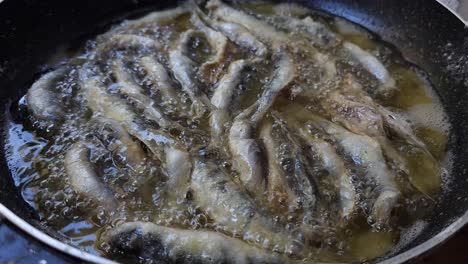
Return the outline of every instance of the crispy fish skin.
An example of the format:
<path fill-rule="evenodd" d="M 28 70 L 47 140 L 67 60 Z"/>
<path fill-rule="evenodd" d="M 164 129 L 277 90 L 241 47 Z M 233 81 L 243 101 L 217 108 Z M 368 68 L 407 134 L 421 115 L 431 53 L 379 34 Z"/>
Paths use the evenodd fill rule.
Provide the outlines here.
<path fill-rule="evenodd" d="M 207 79 L 209 83 L 215 83 L 217 80 L 220 73 L 224 67 L 226 56 L 228 41 L 224 35 L 219 32 L 214 30 L 208 26 L 202 21 L 198 15 L 194 13 L 190 20 L 193 25 L 199 30 L 204 33 L 215 52 L 214 56 L 209 60 L 205 62 L 200 66 L 199 71 L 200 75 Z"/>
<path fill-rule="evenodd" d="M 166 164 L 165 166 L 167 173 L 168 178 L 167 185 L 170 191 L 169 195 L 176 199 L 184 199 L 187 192 L 190 184 L 191 173 L 193 168 L 192 159 L 191 155 L 186 151 L 180 148 L 174 147 L 168 147 L 165 149 L 166 159 Z"/>
<path fill-rule="evenodd" d="M 65 170 L 69 180 L 71 188 L 77 193 L 102 205 L 108 210 L 113 210 L 117 207 L 117 203 L 110 189 L 100 180 L 96 172 L 94 171 L 93 166 L 89 160 L 89 150 L 84 142 L 79 141 L 72 146 L 65 155 L 64 165 L 65 163 Z"/>
<path fill-rule="evenodd" d="M 105 240 L 115 247 L 122 248 L 127 251 L 139 252 L 141 257 L 151 259 L 156 258 L 165 262 L 184 262 L 223 263 L 242 264 L 259 263 L 289 263 L 290 260 L 276 253 L 266 251 L 266 250 L 249 245 L 237 239 L 216 232 L 205 230 L 187 230 L 160 226 L 147 222 L 128 222 L 109 231 L 106 235 Z"/>
<path fill-rule="evenodd" d="M 252 242 L 263 248 L 272 250 L 273 249 L 277 252 L 300 256 L 302 253 L 302 248 L 286 231 L 271 219 L 260 211 L 242 187 L 231 180 L 230 176 L 212 162 L 208 161 L 195 160 L 191 186 L 194 193 L 194 200 L 218 225 L 224 228 L 232 234 L 240 234 L 245 241 Z"/>
<path fill-rule="evenodd" d="M 268 172 L 267 175 L 267 197 L 269 203 L 268 205 L 273 211 L 286 212 L 290 211 L 292 208 L 298 207 L 297 202 L 297 198 L 295 194 L 288 186 L 287 180 L 281 167 L 277 161 L 277 157 L 274 138 L 271 136 L 273 123 L 270 121 L 264 122 L 260 128 L 259 138 L 261 138 L 265 151 L 265 157 L 267 161 Z"/>
<path fill-rule="evenodd" d="M 111 137 L 115 140 L 107 145 L 107 149 L 112 152 L 117 154 L 122 157 L 126 165 L 134 170 L 138 170 L 144 161 L 146 157 L 145 153 L 141 146 L 135 141 L 131 137 L 122 125 L 118 122 L 112 119 L 107 118 L 103 117 L 95 117 L 89 122 L 92 124 L 98 129 L 97 133 L 99 138 L 102 135 L 106 134 L 105 130 L 110 130 Z"/>
<path fill-rule="evenodd" d="M 134 82 L 133 78 L 129 72 L 127 72 L 121 60 L 117 60 L 113 62 L 112 71 L 113 75 L 116 80 L 119 87 L 120 92 L 124 95 L 130 100 L 136 103 L 137 107 L 143 110 L 145 117 L 158 123 L 161 127 L 165 127 L 165 128 L 179 125 L 169 121 L 160 110 L 155 107 L 154 102 L 149 96 L 145 95 L 143 89 Z"/>
<path fill-rule="evenodd" d="M 240 178 L 243 183 L 251 194 L 258 194 L 258 190 L 265 190 L 266 186 L 265 177 L 264 159 L 260 143 L 256 138 L 256 130 L 257 126 L 271 106 L 281 91 L 287 87 L 293 80 L 295 76 L 295 69 L 291 57 L 284 50 L 277 54 L 278 58 L 276 63 L 277 67 L 273 74 L 271 80 L 266 86 L 260 98 L 252 105 L 237 116 L 235 118 L 229 132 L 229 146 L 232 156 L 234 169 L 240 173 Z"/>
<path fill-rule="evenodd" d="M 379 143 L 374 139 L 368 136 L 355 134 L 349 131 L 344 128 L 317 116 L 313 116 L 311 125 L 320 127 L 328 134 L 334 137 L 347 155 L 352 159 L 355 164 L 362 167 L 365 171 L 364 176 L 376 186 L 374 191 L 377 197 L 372 210 L 372 215 L 377 223 L 384 224 L 388 222 L 392 211 L 400 199 L 401 193 L 395 180 L 395 176 L 387 165 Z"/>
<path fill-rule="evenodd" d="M 317 187 L 310 169 L 310 165 L 299 143 L 286 126 L 285 122 L 276 112 L 272 112 L 273 122 L 271 126 L 267 126 L 265 132 L 259 134 L 263 135 L 262 139 L 264 140 L 269 138 L 266 143 L 272 144 L 273 146 L 265 146 L 266 149 L 270 149 L 273 147 L 274 152 L 269 154 L 269 156 L 275 156 L 274 158 L 279 164 L 287 187 L 294 195 L 294 199 L 291 204 L 304 210 L 309 213 L 313 211 L 317 200 Z M 268 180 L 268 184 L 270 184 L 271 180 Z"/>
<path fill-rule="evenodd" d="M 266 184 L 264 163 L 264 159 L 260 143 L 256 138 L 255 126 L 248 120 L 244 119 L 235 119 L 229 133 L 229 146 L 233 161 L 233 168 L 240 173 L 240 179 L 244 185 L 251 194 L 259 194 L 265 190 Z"/>
<path fill-rule="evenodd" d="M 284 121 L 284 125 L 289 128 L 289 133 L 298 135 L 304 141 L 311 153 L 311 156 L 316 157 L 319 159 L 321 167 L 328 172 L 333 179 L 338 190 L 339 201 L 340 209 L 341 209 L 340 214 L 342 218 L 349 218 L 357 209 L 357 194 L 350 175 L 342 158 L 338 154 L 334 146 L 321 138 L 315 134 L 311 134 L 306 127 L 298 123 L 298 121 L 291 118 L 286 117 L 278 112 L 274 111 L 273 113 Z"/>
<path fill-rule="evenodd" d="M 269 53 L 268 49 L 265 44 L 260 41 L 243 26 L 235 23 L 223 22 L 213 22 L 215 28 L 224 34 L 227 38 L 241 47 L 254 52 L 257 57 L 264 57 Z"/>
<path fill-rule="evenodd" d="M 249 64 L 249 62 L 245 60 L 237 60 L 230 65 L 226 74 L 222 77 L 217 86 L 211 99 L 211 103 L 215 107 L 211 114 L 210 119 L 211 135 L 214 143 L 219 145 L 224 144 L 224 136 L 228 129 L 228 123 L 232 121 L 230 110 L 230 107 L 234 99 L 233 96 L 235 90 L 242 81 L 242 75 L 244 71 Z"/>
<path fill-rule="evenodd" d="M 227 22 L 239 24 L 247 29 L 264 43 L 267 43 L 273 46 L 287 43 L 289 39 L 288 35 L 275 29 L 275 28 L 267 23 L 260 20 L 239 10 L 233 8 L 219 0 L 209 0 L 206 6 L 209 10 L 211 10 L 214 16 L 219 19 Z"/>
<path fill-rule="evenodd" d="M 319 47 L 327 49 L 332 48 L 338 46 L 342 42 L 341 38 L 332 31 L 325 25 L 319 22 L 315 21 L 309 16 L 305 18 L 301 19 L 288 16 L 284 16 L 270 15 L 268 16 L 261 16 L 261 18 L 275 26 L 285 29 L 296 34 L 299 34 L 307 39 Z"/>
<path fill-rule="evenodd" d="M 162 97 L 165 102 L 171 102 L 176 105 L 179 110 L 181 109 L 180 95 L 178 90 L 173 83 L 165 67 L 159 62 L 151 56 L 145 56 L 140 59 L 140 63 L 146 73 L 145 80 L 150 82 L 153 89 L 160 93 Z"/>
<path fill-rule="evenodd" d="M 135 114 L 127 105 L 118 98 L 107 93 L 99 80 L 94 77 L 90 77 L 89 79 L 82 80 L 83 92 L 89 106 L 95 116 L 103 116 L 117 121 L 133 136 L 139 140 L 160 160 L 165 160 L 164 155 L 164 148 L 168 146 L 178 145 L 177 144 L 174 139 L 169 135 L 162 131 L 157 131 L 139 122 L 139 118 Z"/>
<path fill-rule="evenodd" d="M 396 89 L 396 85 L 395 81 L 382 63 L 375 56 L 368 52 L 362 49 L 358 46 L 354 44 L 346 41 L 343 45 L 343 49 L 349 53 L 353 59 L 359 62 L 362 66 L 365 69 L 377 79 L 382 85 L 377 89 L 376 93 L 385 95 L 390 93 Z"/>
<path fill-rule="evenodd" d="M 212 108 L 211 102 L 205 93 L 201 89 L 196 82 L 196 78 L 195 65 L 191 59 L 184 55 L 184 44 L 180 43 L 179 48 L 169 52 L 169 60 L 170 66 L 175 78 L 181 85 L 183 91 L 187 93 L 192 101 L 192 110 L 196 118 L 199 118 Z M 183 36 L 181 38 L 181 42 L 183 42 L 182 39 L 187 38 Z M 190 31 L 188 31 L 183 34 L 190 34 Z"/>
<path fill-rule="evenodd" d="M 313 211 L 316 200 L 314 187 L 311 184 L 309 176 L 305 170 L 305 160 L 301 153 L 297 153 L 297 148 L 290 146 L 296 142 L 291 142 L 290 138 L 283 133 L 282 129 L 279 125 L 268 119 L 261 124 L 259 137 L 262 141 L 264 148 L 268 167 L 267 180 L 267 193 L 268 207 L 275 212 L 281 214 L 285 214 L 299 210 L 306 211 L 307 214 Z M 297 154 L 297 157 L 292 157 L 288 154 Z"/>
<path fill-rule="evenodd" d="M 26 95 L 26 100 L 28 107 L 32 113 L 34 117 L 40 120 L 55 122 L 63 121 L 64 117 L 63 109 L 61 107 L 58 102 L 57 94 L 52 91 L 53 86 L 62 78 L 63 78 L 67 70 L 65 67 L 61 67 L 44 75 L 31 86 Z"/>
<path fill-rule="evenodd" d="M 421 150 L 433 164 L 433 167 L 438 170 L 439 164 L 428 150 L 426 146 L 421 140 L 416 137 L 411 126 L 403 117 L 396 113 L 377 103 L 364 91 L 362 87 L 352 75 L 348 75 L 344 78 L 342 86 L 338 90 L 330 92 L 322 102 L 322 106 L 335 121 L 341 124 L 354 133 L 369 136 L 377 140 L 381 146 L 384 154 L 396 168 L 406 174 L 411 184 L 423 194 L 429 195 L 426 190 L 414 181 L 410 174 L 406 159 L 394 147 L 388 137 L 387 130 L 403 139 L 409 144 Z"/>

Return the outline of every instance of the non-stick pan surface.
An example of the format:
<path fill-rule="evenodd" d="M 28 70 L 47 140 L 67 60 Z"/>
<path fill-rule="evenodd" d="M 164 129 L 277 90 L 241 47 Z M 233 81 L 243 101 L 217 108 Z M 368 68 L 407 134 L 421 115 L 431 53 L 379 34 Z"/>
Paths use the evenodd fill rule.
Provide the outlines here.
<path fill-rule="evenodd" d="M 426 229 L 413 241 L 399 250 L 381 259 L 393 263 L 403 262 L 425 252 L 444 240 L 468 222 L 468 42 L 468 32 L 463 23 L 447 10 L 435 1 L 423 0 L 400 1 L 384 0 L 302 0 L 301 3 L 348 19 L 366 27 L 397 47 L 407 59 L 422 67 L 439 94 L 452 124 L 452 136 L 449 143 L 449 148 L 454 161 L 451 173 L 451 181 L 447 182 L 450 191 L 445 193 Z M 27 90 L 48 59 L 57 52 L 81 44 L 83 40 L 105 30 L 111 24 L 129 16 L 134 16 L 149 10 L 155 10 L 177 5 L 174 0 L 102 0 L 98 1 L 84 0 L 7 0 L 0 4 L 0 113 L 6 113 L 12 102 L 17 101 Z M 38 224 L 38 216 L 23 200 L 20 194 L 20 186 L 16 186 L 12 179 L 3 151 L 0 151 L 0 202 L 29 223 L 54 236 L 59 236 L 46 230 Z M 5 118 L 0 118 L 0 128 L 3 133 L 5 126 Z"/>

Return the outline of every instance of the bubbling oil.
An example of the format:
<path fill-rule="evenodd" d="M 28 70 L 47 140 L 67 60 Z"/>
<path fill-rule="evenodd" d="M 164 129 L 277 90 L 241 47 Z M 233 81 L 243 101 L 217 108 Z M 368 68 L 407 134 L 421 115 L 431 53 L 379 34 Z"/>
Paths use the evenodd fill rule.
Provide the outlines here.
<path fill-rule="evenodd" d="M 74 68 L 54 87 L 68 119 L 61 125 L 45 124 L 31 116 L 23 99 L 12 107 L 11 120 L 7 121 L 5 152 L 16 186 L 21 189 L 23 197 L 37 212 L 43 224 L 56 230 L 74 245 L 89 252 L 107 256 L 112 251 L 109 244 L 99 241 L 100 235 L 121 223 L 133 221 L 153 222 L 159 225 L 190 229 L 211 229 L 224 233 L 210 217 L 193 202 L 189 191 L 183 200 L 169 201 L 167 197 L 166 179 L 158 168 L 162 165 L 155 160 L 149 150 L 145 149 L 148 158 L 138 174 L 146 176 L 143 183 L 135 183 L 129 175 L 137 173 L 117 164 L 121 162 L 96 139 L 95 131 L 85 125 L 91 118 L 93 112 L 82 104 L 84 100 L 79 92 L 78 69 L 93 56 L 88 49 L 96 46 L 96 42 L 90 40 L 85 47 L 66 59 Z M 343 228 L 338 228 L 321 242 L 313 256 L 304 261 L 368 261 L 384 255 L 396 247 L 413 239 L 422 229 L 439 194 L 444 186 L 442 175 L 447 175 L 447 143 L 450 127 L 438 97 L 421 70 L 406 62 L 399 54 L 368 31 L 341 18 L 336 18 L 310 10 L 299 14 L 299 19 L 309 15 L 315 20 L 325 24 L 344 39 L 372 53 L 383 62 L 396 82 L 397 90 L 391 97 L 374 98 L 382 105 L 394 109 L 411 123 L 417 136 L 426 144 L 428 150 L 442 167 L 441 171 L 434 169 L 432 162 L 425 160 L 425 155 L 399 139 L 391 141 L 402 153 L 408 163 L 412 178 L 428 192 L 423 195 L 417 193 L 404 179 L 399 182 L 406 195 L 403 208 L 396 210 L 396 225 L 382 230 L 372 227 L 373 221 L 367 217 L 371 207 L 368 200 L 363 197 L 359 200 L 361 215 Z M 116 210 L 110 211 L 91 199 L 76 194 L 67 180 L 64 161 L 67 150 L 79 139 L 85 138 L 93 143 L 90 153 L 90 160 L 101 179 L 112 191 L 118 202 Z M 273 68 L 271 61 L 263 61 L 250 67 L 248 75 L 239 86 L 239 99 L 232 109 L 244 109 L 256 101 L 260 96 Z M 182 15 L 175 21 L 152 27 L 133 29 L 126 33 L 142 34 L 162 40 L 164 50 L 170 50 L 178 35 L 190 26 L 188 16 Z M 276 99 L 272 109 L 305 123 L 316 108 L 316 103 L 301 97 L 292 97 L 286 92 Z M 213 52 L 204 36 L 196 36 L 191 42 L 191 59 L 196 62 L 204 62 Z M 164 113 L 187 128 L 210 131 L 208 117 L 198 121 L 183 118 L 172 112 Z M 131 70 L 138 76 L 135 80 L 153 100 L 166 109 L 158 94 L 152 92 L 144 78 L 144 72 L 135 65 Z M 274 14 L 275 5 L 268 3 L 243 4 L 245 10 L 264 15 Z M 292 212 L 288 216 L 271 215 L 289 229 L 306 220 Z M 343 68 L 342 73 L 351 72 L 358 76 L 366 89 L 375 88 L 375 81 L 365 71 Z M 203 138 L 195 138 L 175 130 L 173 136 L 182 141 L 202 145 L 206 143 Z M 320 209 L 320 224 L 333 223 L 334 219 L 329 212 L 337 208 L 326 206 Z M 228 55 L 228 62 L 244 57 L 246 52 L 233 46 Z M 202 156 L 222 156 L 203 147 L 198 153 Z M 219 163 L 229 170 L 232 161 L 226 160 Z M 137 60 L 141 54 L 121 54 Z M 213 92 L 213 87 L 206 87 L 205 91 L 210 97 Z M 179 94 L 185 103 L 190 101 L 185 94 Z M 327 184 L 327 175 L 316 176 Z M 362 196 L 367 192 L 364 185 L 359 192 Z M 336 199 L 330 190 L 330 203 Z M 157 55 L 161 61 L 165 62 L 166 57 Z M 420 228 L 412 228 L 416 222 Z"/>

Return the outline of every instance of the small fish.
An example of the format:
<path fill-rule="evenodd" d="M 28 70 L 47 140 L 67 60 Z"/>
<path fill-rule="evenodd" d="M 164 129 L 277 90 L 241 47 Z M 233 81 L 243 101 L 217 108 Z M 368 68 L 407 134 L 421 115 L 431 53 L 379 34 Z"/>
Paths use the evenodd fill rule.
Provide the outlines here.
<path fill-rule="evenodd" d="M 255 125 L 247 119 L 243 118 L 236 118 L 231 127 L 229 133 L 229 147 L 232 157 L 233 163 L 233 167 L 240 175 L 240 179 L 251 195 L 261 195 L 266 187 L 266 172 L 264 164 L 265 163 L 260 142 L 256 138 L 256 132 Z"/>
<path fill-rule="evenodd" d="M 105 89 L 99 81 L 99 80 L 94 77 L 88 78 L 90 79 L 82 80 L 82 84 L 84 95 L 90 108 L 94 112 L 94 116 L 101 116 L 115 120 L 121 124 L 126 129 L 128 133 L 144 143 L 159 160 L 164 160 L 164 147 L 176 144 L 175 140 L 168 134 L 162 131 L 158 131 L 144 124 L 128 106 L 127 104 L 118 98 L 107 93 Z"/>
<path fill-rule="evenodd" d="M 244 27 L 241 25 L 235 23 L 223 22 L 213 22 L 214 27 L 221 32 L 228 38 L 235 43 L 241 47 L 253 52 L 258 57 L 266 57 L 268 53 L 268 48 Z"/>
<path fill-rule="evenodd" d="M 58 95 L 53 89 L 56 84 L 59 80 L 63 79 L 67 71 L 67 67 L 61 67 L 44 75 L 31 86 L 26 95 L 26 100 L 28 107 L 32 113 L 34 117 L 40 120 L 46 121 L 57 122 L 63 121 L 64 117 L 64 113 L 59 101 Z"/>
<path fill-rule="evenodd" d="M 79 141 L 72 146 L 66 153 L 64 162 L 65 166 L 65 170 L 69 180 L 71 188 L 77 193 L 96 202 L 101 205 L 103 205 L 105 209 L 113 211 L 117 207 L 117 203 L 110 189 L 100 180 L 98 174 L 94 171 L 92 163 L 89 160 L 89 149 L 84 142 Z"/>
<path fill-rule="evenodd" d="M 167 186 L 169 190 L 169 197 L 177 199 L 184 199 L 189 188 L 192 169 L 192 159 L 190 154 L 186 151 L 180 148 L 174 147 L 167 147 L 165 150 L 166 158 L 165 165 L 166 172 L 168 177 Z"/>
<path fill-rule="evenodd" d="M 289 210 L 293 211 L 299 209 L 311 213 L 314 209 L 316 201 L 317 187 L 311 175 L 310 165 L 303 152 L 300 145 L 285 125 L 283 120 L 277 115 L 273 114 L 273 121 L 266 121 L 260 129 L 260 137 L 263 141 L 268 159 L 268 176 L 267 180 L 269 193 L 274 198 L 270 200 L 276 201 L 287 198 L 287 203 Z M 275 190 L 281 190 L 277 194 Z"/>
<path fill-rule="evenodd" d="M 228 40 L 224 35 L 219 32 L 214 30 L 208 26 L 202 21 L 198 15 L 194 13 L 190 19 L 191 23 L 200 31 L 203 32 L 211 46 L 215 52 L 214 56 L 209 60 L 201 64 L 199 71 L 200 75 L 206 79 L 207 79 L 209 83 L 215 83 L 218 79 L 219 74 L 223 70 L 225 62 L 226 57 Z"/>
<path fill-rule="evenodd" d="M 221 79 L 218 84 L 211 99 L 211 104 L 215 107 L 210 116 L 211 135 L 216 144 L 220 145 L 224 140 L 225 131 L 229 129 L 227 124 L 232 121 L 230 107 L 234 99 L 233 96 L 235 91 L 238 87 L 242 80 L 242 75 L 249 64 L 249 62 L 245 60 L 236 60 L 229 66 L 228 71 Z"/>
<path fill-rule="evenodd" d="M 280 226 L 279 226 L 269 217 L 263 214 L 250 198 L 243 187 L 234 182 L 229 175 L 211 161 L 203 161 L 199 159 L 194 161 L 194 169 L 192 175 L 192 182 L 191 186 L 194 193 L 194 200 L 219 226 L 224 228 L 232 234 L 241 234 L 243 240 L 254 243 L 263 248 L 270 249 L 277 248 L 278 252 L 296 255 L 300 255 L 302 250 L 292 237 Z"/>
<path fill-rule="evenodd" d="M 362 49 L 358 46 L 354 44 L 346 41 L 343 45 L 344 50 L 348 52 L 354 60 L 358 61 L 362 66 L 365 69 L 377 79 L 382 85 L 377 89 L 376 93 L 386 95 L 390 93 L 396 89 L 396 85 L 395 81 L 390 74 L 383 64 L 375 56 L 368 52 Z"/>
<path fill-rule="evenodd" d="M 137 142 L 133 140 L 124 127 L 118 122 L 112 119 L 107 118 L 103 117 L 94 117 L 90 122 L 93 126 L 97 128 L 97 137 L 106 142 L 107 148 L 110 152 L 114 153 L 120 156 L 124 163 L 132 169 L 136 171 L 142 166 L 146 156 L 145 152 L 142 148 Z"/>
<path fill-rule="evenodd" d="M 223 21 L 238 24 L 244 27 L 264 43 L 273 46 L 286 44 L 290 39 L 287 34 L 277 30 L 277 29 L 265 22 L 258 19 L 239 10 L 233 8 L 219 0 L 209 0 L 206 6 L 212 12 L 215 17 Z"/>
<path fill-rule="evenodd" d="M 374 139 L 368 136 L 355 134 L 342 127 L 317 116 L 313 116 L 310 125 L 321 128 L 328 134 L 334 137 L 348 157 L 358 166 L 362 167 L 365 171 L 364 176 L 370 181 L 374 183 L 376 187 L 374 191 L 377 197 L 373 205 L 372 215 L 377 223 L 387 223 L 390 218 L 390 214 L 400 198 L 401 193 L 395 180 L 395 176 L 386 163 L 380 144 Z"/>
<path fill-rule="evenodd" d="M 250 118 L 251 122 L 257 123 L 261 120 L 266 113 L 274 102 L 279 93 L 288 87 L 293 82 L 297 75 L 296 68 L 292 56 L 286 51 L 280 48 L 275 55 L 275 70 L 270 80 L 271 80 L 265 87 L 261 96 L 256 102 L 254 107 L 256 108 L 255 111 Z"/>
<path fill-rule="evenodd" d="M 177 81 L 181 84 L 182 90 L 186 92 L 189 96 L 192 101 L 192 111 L 196 118 L 202 117 L 208 110 L 212 108 L 211 102 L 207 96 L 202 90 L 199 86 L 196 81 L 196 74 L 195 65 L 193 61 L 189 58 L 183 54 L 183 43 L 182 46 L 175 50 L 169 51 L 169 58 L 171 69 Z M 191 32 L 189 30 L 183 34 L 188 34 Z M 181 39 L 185 38 L 183 35 Z"/>
<path fill-rule="evenodd" d="M 309 16 L 305 18 L 301 19 L 288 16 L 264 15 L 266 16 L 260 16 L 263 20 L 267 21 L 271 24 L 297 34 L 300 34 L 317 46 L 321 48 L 331 48 L 335 47 L 341 43 L 341 38 L 327 27 L 327 26 L 319 22 L 315 21 Z"/>
<path fill-rule="evenodd" d="M 190 263 L 194 262 L 207 263 L 246 264 L 257 263 L 290 263 L 289 259 L 276 253 L 270 252 L 217 232 L 205 230 L 188 230 L 159 226 L 155 224 L 147 222 L 129 222 L 108 231 L 103 238 L 115 249 L 127 252 L 135 252 L 140 259 L 157 259 L 165 263 Z"/>
<path fill-rule="evenodd" d="M 162 97 L 162 101 L 167 102 L 171 102 L 180 110 L 182 102 L 180 102 L 180 91 L 176 88 L 171 79 L 165 67 L 154 58 L 150 56 L 145 56 L 140 59 L 140 63 L 146 73 L 145 81 L 151 82 L 151 87 L 156 91 L 160 93 Z"/>
<path fill-rule="evenodd" d="M 127 97 L 130 101 L 134 102 L 139 109 L 143 110 L 145 117 L 150 120 L 154 121 L 162 127 L 166 128 L 168 127 L 177 126 L 177 123 L 171 122 L 159 109 L 155 107 L 155 103 L 149 96 L 145 95 L 143 90 L 134 80 L 130 73 L 126 70 L 122 61 L 120 60 L 115 60 L 112 66 L 112 72 L 114 77 L 117 82 L 120 92 Z"/>
<path fill-rule="evenodd" d="M 295 76 L 295 69 L 291 57 L 283 51 L 277 54 L 276 68 L 270 82 L 266 85 L 260 98 L 252 105 L 235 117 L 229 132 L 229 145 L 233 160 L 233 168 L 240 173 L 240 178 L 243 183 L 251 194 L 258 194 L 258 189 L 266 189 L 264 161 L 260 143 L 256 138 L 256 130 L 257 126 L 271 106 L 281 91 L 287 87 L 293 80 Z"/>
<path fill-rule="evenodd" d="M 329 173 L 338 189 L 339 202 L 341 211 L 340 213 L 343 218 L 347 218 L 357 210 L 357 195 L 351 179 L 351 176 L 348 171 L 343 160 L 338 154 L 335 149 L 334 146 L 314 134 L 310 134 L 307 128 L 292 118 L 288 118 L 281 114 L 275 111 L 272 111 L 273 114 L 283 120 L 283 125 L 289 128 L 289 133 L 292 134 L 296 133 L 308 146 L 312 156 L 319 159 L 321 167 Z"/>
<path fill-rule="evenodd" d="M 428 160 L 432 160 L 434 169 L 439 167 L 438 163 L 421 140 L 416 137 L 410 124 L 400 115 L 375 102 L 363 89 L 362 87 L 352 75 L 346 75 L 340 88 L 329 93 L 321 103 L 323 108 L 333 120 L 341 124 L 354 133 L 369 136 L 378 141 L 382 148 L 383 152 L 389 161 L 399 170 L 405 173 L 413 186 L 421 192 L 429 196 L 426 190 L 415 182 L 411 176 L 406 159 L 395 148 L 388 137 L 388 131 L 393 135 L 397 135 L 409 144 L 421 150 L 423 154 L 427 156 Z"/>

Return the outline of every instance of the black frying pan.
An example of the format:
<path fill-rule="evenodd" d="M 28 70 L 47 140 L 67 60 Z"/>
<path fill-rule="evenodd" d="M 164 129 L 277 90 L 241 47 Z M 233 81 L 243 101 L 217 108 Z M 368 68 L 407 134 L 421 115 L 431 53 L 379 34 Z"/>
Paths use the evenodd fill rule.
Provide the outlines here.
<path fill-rule="evenodd" d="M 453 127 L 449 147 L 454 157 L 452 176 L 453 181 L 449 182 L 450 192 L 445 193 L 426 229 L 412 242 L 398 251 L 379 260 L 385 263 L 401 263 L 420 255 L 440 244 L 468 222 L 468 112 L 468 32 L 463 23 L 436 1 L 424 0 L 399 1 L 395 0 L 301 0 L 303 4 L 343 17 L 366 27 L 397 47 L 407 59 L 422 67 L 428 74 L 430 79 L 441 97 Z M 129 16 L 135 16 L 149 10 L 155 10 L 177 5 L 174 0 L 102 0 L 98 1 L 84 0 L 6 0 L 0 7 L 0 113 L 6 113 L 10 103 L 19 99 L 27 90 L 49 57 L 57 52 L 58 48 L 81 45 L 81 40 L 103 31 L 111 24 Z M 104 261 L 97 258 L 91 259 L 85 254 L 52 240 L 28 226 L 30 224 L 56 238 L 61 238 L 38 224 L 36 213 L 23 201 L 18 188 L 13 182 L 4 157 L 4 152 L 0 150 L 0 212 L 7 213 L 6 217 L 32 235 L 31 239 L 38 238 L 67 253 L 94 261 Z M 1 118 L 0 127 L 3 131 L 5 119 Z M 9 208 L 11 212 L 1 206 L 2 204 Z M 21 223 L 20 218 L 26 221 Z"/>

